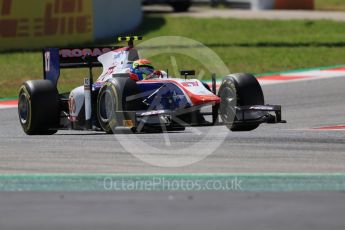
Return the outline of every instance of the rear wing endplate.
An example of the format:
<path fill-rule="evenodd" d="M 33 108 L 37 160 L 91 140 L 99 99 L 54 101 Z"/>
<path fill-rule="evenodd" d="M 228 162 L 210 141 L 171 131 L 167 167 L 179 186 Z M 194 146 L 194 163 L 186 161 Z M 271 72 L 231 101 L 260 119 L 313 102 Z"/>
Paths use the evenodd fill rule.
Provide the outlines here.
<path fill-rule="evenodd" d="M 102 67 L 102 64 L 98 61 L 98 57 L 103 54 L 122 47 L 98 47 L 76 48 L 47 48 L 43 50 L 43 67 L 44 79 L 51 80 L 56 87 L 60 74 L 60 69 L 73 68 L 85 68 Z"/>

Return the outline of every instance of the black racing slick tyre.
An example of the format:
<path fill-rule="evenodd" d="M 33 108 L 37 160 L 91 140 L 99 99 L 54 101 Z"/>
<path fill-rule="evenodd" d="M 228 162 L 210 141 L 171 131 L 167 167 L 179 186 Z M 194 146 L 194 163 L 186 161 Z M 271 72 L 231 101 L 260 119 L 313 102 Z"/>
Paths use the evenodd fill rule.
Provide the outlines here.
<path fill-rule="evenodd" d="M 234 106 L 260 105 L 264 105 L 264 97 L 261 86 L 257 80 L 253 75 L 245 73 L 236 73 L 228 76 L 224 78 L 221 86 L 220 87 L 218 95 L 221 99 L 219 111 L 221 117 L 224 122 L 228 124 L 227 127 L 232 131 L 251 131 L 257 128 L 260 124 L 233 124 L 233 121 L 236 121 L 235 110 Z"/>
<path fill-rule="evenodd" d="M 99 123 L 103 131 L 104 131 L 109 134 L 112 134 L 114 129 L 119 125 L 119 119 L 116 115 L 116 111 L 121 111 L 121 100 L 122 102 L 121 96 L 122 92 L 121 91 L 117 85 L 115 85 L 110 82 L 106 82 L 102 87 L 99 92 L 97 100 L 97 115 Z"/>
<path fill-rule="evenodd" d="M 136 83 L 128 77 L 115 77 L 113 78 L 102 86 L 98 94 L 97 101 L 97 115 L 99 123 L 103 131 L 109 134 L 114 133 L 114 129 L 119 126 L 123 125 L 124 116 L 123 111 L 127 110 L 131 110 L 132 105 L 130 103 L 126 103 L 126 99 L 127 97 L 138 93 Z"/>
<path fill-rule="evenodd" d="M 59 100 L 58 93 L 56 88 L 51 81 L 47 80 L 33 80 L 31 81 L 27 81 L 21 86 L 19 94 L 18 105 L 18 110 L 19 120 L 24 132 L 29 135 L 51 135 L 57 132 L 56 128 L 58 127 L 59 121 Z"/>

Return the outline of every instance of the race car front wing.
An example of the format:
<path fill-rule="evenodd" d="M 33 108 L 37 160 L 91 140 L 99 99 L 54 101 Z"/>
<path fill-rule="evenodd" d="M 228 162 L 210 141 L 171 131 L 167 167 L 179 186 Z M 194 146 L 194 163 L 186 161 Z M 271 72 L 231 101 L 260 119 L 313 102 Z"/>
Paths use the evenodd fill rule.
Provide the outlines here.
<path fill-rule="evenodd" d="M 257 123 L 257 124 L 266 123 L 272 124 L 277 123 L 286 123 L 286 121 L 282 119 L 281 110 L 281 106 L 275 105 L 256 105 L 252 106 L 239 106 L 235 107 L 236 111 L 236 118 L 234 122 L 232 123 L 236 124 L 240 124 Z"/>
<path fill-rule="evenodd" d="M 209 126 L 216 125 L 218 126 L 232 124 L 259 124 L 266 123 L 270 124 L 279 123 L 286 123 L 286 121 L 282 119 L 281 110 L 281 106 L 273 105 L 255 105 L 251 106 L 236 106 L 235 108 L 236 114 L 234 118 L 233 122 L 226 122 L 219 120 L 218 115 L 218 111 L 213 109 L 213 112 L 205 113 L 199 113 L 204 116 L 207 116 L 217 117 L 215 121 L 210 122 L 206 121 L 197 123 L 192 123 L 186 122 L 180 119 L 181 115 L 190 113 L 200 108 L 187 109 L 183 109 L 174 111 L 168 110 L 137 111 L 135 112 L 125 111 L 121 111 L 117 112 L 123 117 L 122 125 L 128 127 L 165 126 L 167 127 L 174 126 L 184 127 L 191 126 Z M 215 116 L 215 111 L 217 114 Z"/>

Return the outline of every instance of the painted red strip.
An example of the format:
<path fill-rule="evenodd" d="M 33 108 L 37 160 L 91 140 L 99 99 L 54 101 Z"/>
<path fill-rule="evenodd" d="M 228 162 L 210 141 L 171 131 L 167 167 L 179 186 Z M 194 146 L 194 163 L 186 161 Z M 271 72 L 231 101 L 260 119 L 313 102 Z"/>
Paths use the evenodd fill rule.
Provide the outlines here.
<path fill-rule="evenodd" d="M 344 71 L 345 73 L 345 67 L 337 67 L 339 68 L 326 69 L 326 71 Z"/>
<path fill-rule="evenodd" d="M 262 81 L 263 79 L 263 81 L 268 80 L 273 80 L 286 81 L 291 80 L 302 79 L 309 78 L 306 76 L 293 76 L 277 75 L 273 75 L 269 76 L 264 76 L 258 77 L 258 80 Z"/>
<path fill-rule="evenodd" d="M 313 128 L 315 130 L 345 130 L 345 125 L 337 125 L 335 126 L 327 126 L 323 127 Z"/>
<path fill-rule="evenodd" d="M 18 104 L 18 100 L 9 100 L 7 101 L 0 101 L 0 106 L 8 106 L 17 105 Z"/>

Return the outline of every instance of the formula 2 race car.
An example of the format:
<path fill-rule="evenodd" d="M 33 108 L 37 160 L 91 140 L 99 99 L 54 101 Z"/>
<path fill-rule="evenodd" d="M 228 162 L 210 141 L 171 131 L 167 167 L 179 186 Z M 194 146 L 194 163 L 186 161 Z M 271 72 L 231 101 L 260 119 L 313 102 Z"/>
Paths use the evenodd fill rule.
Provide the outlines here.
<path fill-rule="evenodd" d="M 118 40 L 128 42 L 128 46 L 122 47 L 101 47 L 69 49 L 48 48 L 43 50 L 43 58 L 44 80 L 28 80 L 21 86 L 19 94 L 18 109 L 20 123 L 25 133 L 29 135 L 49 135 L 65 129 L 103 131 L 113 134 L 116 127 L 128 127 L 137 132 L 183 130 L 189 126 L 225 125 L 232 131 L 250 131 L 256 129 L 261 123 L 283 123 L 280 106 L 265 105 L 263 92 L 260 85 L 254 76 L 245 73 L 233 74 L 224 77 L 217 94 L 216 85 L 216 77 L 212 75 L 212 83 L 211 87 L 204 82 L 194 79 L 187 79 L 191 75 L 195 75 L 195 71 L 181 71 L 182 78 L 174 78 L 167 76 L 163 78 L 154 78 L 135 81 L 124 70 L 139 58 L 139 53 L 134 47 L 134 40 L 141 40 L 143 37 L 122 37 Z M 84 79 L 84 85 L 76 88 L 68 93 L 59 94 L 57 88 L 60 70 L 65 68 L 89 68 L 89 76 Z M 103 67 L 103 72 L 96 82 L 93 82 L 92 67 Z M 206 112 L 202 109 L 208 106 L 210 111 Z"/>

